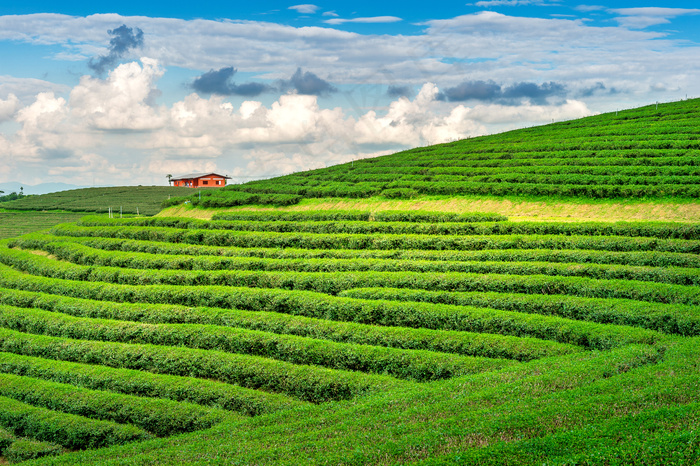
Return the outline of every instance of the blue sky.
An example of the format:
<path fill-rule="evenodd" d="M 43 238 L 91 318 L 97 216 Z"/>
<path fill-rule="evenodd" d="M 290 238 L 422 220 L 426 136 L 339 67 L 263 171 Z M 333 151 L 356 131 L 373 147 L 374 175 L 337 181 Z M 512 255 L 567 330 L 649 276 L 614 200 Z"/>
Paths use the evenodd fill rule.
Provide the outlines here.
<path fill-rule="evenodd" d="M 277 2 L 232 2 L 204 5 L 189 2 L 123 1 L 117 4 L 86 2 L 18 2 L 0 7 L 0 182 L 96 184 L 164 184 L 165 175 L 209 170 L 226 173 L 241 181 L 316 168 L 419 146 L 652 103 L 700 96 L 700 11 L 693 2 L 674 2 L 673 8 L 646 1 L 573 2 L 541 0 L 486 0 L 471 2 L 442 1 L 409 8 L 399 1 L 340 4 Z"/>

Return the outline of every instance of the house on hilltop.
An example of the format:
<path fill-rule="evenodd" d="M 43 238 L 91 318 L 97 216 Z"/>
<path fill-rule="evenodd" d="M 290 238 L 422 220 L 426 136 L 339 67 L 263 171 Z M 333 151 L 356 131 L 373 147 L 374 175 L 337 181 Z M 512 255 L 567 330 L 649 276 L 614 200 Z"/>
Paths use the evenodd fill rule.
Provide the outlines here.
<path fill-rule="evenodd" d="M 179 187 L 202 188 L 206 188 L 210 187 L 214 188 L 218 187 L 222 187 L 226 185 L 226 180 L 232 178 L 227 176 L 214 173 L 194 173 L 170 178 L 170 180 L 173 184 L 173 186 Z"/>

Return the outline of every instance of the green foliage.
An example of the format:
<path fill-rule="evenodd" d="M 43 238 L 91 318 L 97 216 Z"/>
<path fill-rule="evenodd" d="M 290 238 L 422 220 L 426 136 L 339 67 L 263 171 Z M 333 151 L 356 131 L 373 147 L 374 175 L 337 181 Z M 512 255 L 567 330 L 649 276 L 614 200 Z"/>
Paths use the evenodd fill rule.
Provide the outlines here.
<path fill-rule="evenodd" d="M 700 240 L 664 239 L 645 237 L 599 236 L 550 234 L 536 234 L 454 235 L 400 234 L 350 234 L 282 233 L 263 231 L 234 231 L 203 229 L 183 229 L 163 227 L 140 227 L 126 228 L 114 226 L 87 227 L 60 225 L 50 231 L 55 235 L 105 237 L 213 246 L 248 248 L 292 248 L 325 250 L 332 249 L 377 250 L 424 250 L 441 251 L 450 250 L 463 251 L 505 249 L 575 249 L 620 252 L 647 251 L 700 254 Z"/>
<path fill-rule="evenodd" d="M 10 244 L 26 248 L 31 245 L 48 252 L 59 259 L 82 265 L 123 267 L 139 269 L 206 270 L 245 270 L 319 272 L 355 272 L 374 271 L 438 273 L 458 272 L 469 273 L 498 273 L 503 274 L 577 276 L 595 278 L 636 280 L 685 285 L 700 285 L 700 271 L 693 268 L 666 268 L 602 264 L 552 263 L 548 261 L 517 262 L 517 256 L 504 257 L 497 261 L 435 261 L 380 259 L 290 259 L 197 257 L 172 255 L 165 257 L 148 253 L 136 253 L 101 251 L 74 243 L 40 243 L 35 240 L 18 239 Z"/>
<path fill-rule="evenodd" d="M 640 266 L 700 268 L 700 256 L 696 254 L 652 251 L 614 251 L 583 249 L 496 249 L 470 250 L 373 250 L 351 249 L 323 249 L 232 247 L 222 247 L 118 238 L 67 236 L 58 238 L 50 236 L 29 234 L 9 242 L 12 247 L 44 250 L 50 242 L 75 243 L 91 248 L 109 251 L 134 252 L 162 255 L 193 256 L 179 260 L 162 256 L 162 267 L 180 269 L 205 268 L 217 269 L 226 267 L 230 258 L 307 259 L 389 259 L 405 261 L 486 261 L 519 262 L 541 261 L 555 263 L 612 264 Z M 125 260 L 131 256 L 124 254 Z"/>
<path fill-rule="evenodd" d="M 128 424 L 118 424 L 108 421 L 92 420 L 81 416 L 54 411 L 45 408 L 32 406 L 16 400 L 0 396 L 0 425 L 10 429 L 18 436 L 27 436 L 38 440 L 52 442 L 69 449 L 99 448 L 106 446 L 148 439 L 152 436 L 143 430 Z"/>
<path fill-rule="evenodd" d="M 304 405 L 297 400 L 278 394 L 268 393 L 213 381 L 193 378 L 158 374 L 136 370 L 114 368 L 105 366 L 52 360 L 9 353 L 0 353 L 0 372 L 38 378 L 88 388 L 94 390 L 102 390 L 144 397 L 160 398 L 191 403 L 238 412 L 246 415 L 253 416 Z"/>
<path fill-rule="evenodd" d="M 235 208 L 209 221 L 182 218 L 122 219 L 92 218 L 0 243 L 0 448 L 17 450 L 28 458 L 48 453 L 38 464 L 564 464 L 693 463 L 698 459 L 700 328 L 700 225 L 696 223 L 514 222 L 490 213 L 449 214 L 425 211 L 253 212 Z M 557 125 L 567 139 L 547 139 L 542 129 L 410 151 L 384 165 L 384 158 L 356 162 L 357 171 L 339 167 L 287 177 L 197 193 L 189 203 L 208 206 L 285 201 L 324 195 L 359 197 L 412 191 L 483 189 L 562 194 L 564 188 L 604 196 L 610 187 L 648 194 L 672 184 L 692 193 L 698 177 L 696 125 L 689 123 L 696 107 L 659 109 L 655 126 L 630 135 L 626 123 L 648 118 L 648 111 L 630 112 L 596 127 L 596 137 L 576 122 Z M 64 451 L 103 447 L 85 452 Z"/>
<path fill-rule="evenodd" d="M 78 224 L 86 227 L 119 226 L 163 227 L 182 229 L 200 229 L 246 231 L 300 232 L 331 234 L 390 234 L 413 235 L 470 235 L 477 236 L 540 235 L 639 237 L 646 238 L 700 240 L 700 223 L 642 222 L 579 222 L 575 223 L 559 222 L 506 222 L 503 217 L 492 214 L 466 214 L 450 218 L 449 214 L 433 213 L 398 213 L 390 211 L 385 213 L 377 213 L 378 222 L 354 221 L 320 221 L 315 218 L 309 221 L 243 221 L 227 220 L 209 221 L 189 218 L 167 217 L 112 219 L 101 217 L 84 217 Z"/>
<path fill-rule="evenodd" d="M 75 222 L 81 218 L 83 214 L 77 213 L 53 212 L 19 211 L 4 211 L 0 213 L 0 239 L 10 238 L 32 232 L 49 228 L 62 223 L 71 222 Z"/>
<path fill-rule="evenodd" d="M 371 390 L 384 389 L 400 384 L 390 377 L 349 372 L 299 365 L 252 356 L 213 351 L 156 345 L 115 343 L 33 335 L 0 328 L 0 350 L 28 356 L 83 363 L 100 364 L 112 367 L 146 371 L 164 374 L 213 379 L 250 388 L 287 394 L 299 399 L 316 403 L 351 398 Z"/>
<path fill-rule="evenodd" d="M 0 303 L 25 308 L 33 308 L 79 316 L 138 322 L 203 324 L 244 328 L 281 334 L 295 335 L 333 341 L 407 349 L 427 350 L 465 355 L 512 359 L 526 361 L 548 356 L 564 354 L 582 350 L 574 346 L 536 339 L 524 339 L 506 336 L 467 332 L 440 331 L 397 327 L 390 328 L 346 322 L 338 322 L 259 310 L 251 311 L 203 307 L 193 308 L 163 304 L 119 303 L 72 298 L 45 294 L 0 288 Z M 253 396 L 244 391 L 240 396 Z M 264 400 L 269 405 L 275 400 Z M 289 403 L 289 399 L 278 403 Z"/>
<path fill-rule="evenodd" d="M 133 285 L 172 285 L 213 286 L 229 286 L 261 288 L 280 288 L 292 290 L 307 290 L 334 295 L 348 289 L 374 286 L 452 291 L 492 291 L 512 293 L 543 294 L 570 294 L 576 296 L 599 298 L 619 298 L 653 302 L 695 305 L 700 305 L 700 289 L 696 287 L 663 283 L 643 282 L 628 279 L 611 279 L 541 275 L 520 275 L 447 272 L 440 273 L 392 272 L 373 271 L 361 272 L 272 272 L 243 270 L 199 271 L 128 269 L 117 267 L 91 267 L 56 261 L 36 254 L 0 247 L 0 262 L 28 273 L 61 279 Z"/>
<path fill-rule="evenodd" d="M 39 441 L 30 439 L 17 439 L 10 447 L 5 450 L 4 457 L 11 463 L 18 463 L 47 456 L 54 456 L 62 454 L 64 450 L 61 446 L 50 442 Z"/>
<path fill-rule="evenodd" d="M 608 199 L 655 198 L 700 199 L 700 144 L 697 139 L 698 103 L 698 99 L 665 104 L 663 109 L 650 108 L 626 111 L 621 115 L 606 114 L 566 122 L 413 149 L 385 156 L 355 161 L 353 163 L 226 187 L 227 192 L 268 195 L 274 193 L 293 195 L 305 198 L 358 198 L 381 196 L 392 199 L 407 199 L 426 195 L 553 196 L 564 198 Z"/>
<path fill-rule="evenodd" d="M 295 336 L 279 335 L 259 331 L 201 325 L 128 323 L 108 320 L 79 318 L 37 310 L 0 306 L 0 326 L 27 333 L 101 341 L 148 344 L 205 349 L 260 356 L 298 364 L 311 364 L 337 369 L 376 373 L 423 382 L 501 368 L 512 363 L 508 361 L 488 358 L 467 357 L 417 350 L 400 350 L 392 348 L 331 342 Z M 185 431 L 208 427 L 219 419 L 214 413 L 188 412 L 189 406 L 153 403 L 137 407 L 134 400 L 122 401 L 113 395 L 114 405 L 133 405 L 134 413 L 114 414 L 125 422 L 131 422 L 159 435 L 171 435 L 180 429 Z M 178 419 L 178 426 L 169 425 L 167 419 Z M 112 404 L 103 399 L 98 401 L 101 406 Z M 168 412 L 178 406 L 183 408 L 177 413 Z M 0 377 L 0 395 L 3 395 L 2 382 Z M 153 411 L 150 418 L 143 413 Z M 158 409 L 165 411 L 159 416 Z M 93 394 L 92 399 L 100 398 Z"/>
<path fill-rule="evenodd" d="M 190 188 L 143 186 L 128 186 L 124 187 L 96 188 L 86 188 L 39 195 L 26 196 L 20 199 L 1 204 L 4 209 L 45 211 L 49 210 L 58 210 L 74 212 L 89 212 L 108 213 L 110 206 L 113 212 L 119 214 L 121 208 L 122 213 L 149 215 L 153 215 L 160 211 L 160 204 L 170 196 L 179 196 L 192 193 Z"/>
<path fill-rule="evenodd" d="M 541 338 L 562 342 L 603 349 L 635 342 L 654 343 L 660 336 L 652 331 L 629 328 L 608 327 L 603 325 L 540 315 L 521 315 L 517 313 L 479 308 L 422 303 L 418 304 L 330 297 L 320 293 L 283 290 L 257 290 L 249 288 L 213 287 L 198 287 L 191 289 L 171 285 L 147 286 L 109 285 L 102 283 L 76 282 L 72 283 L 54 279 L 35 279 L 30 286 L 33 290 L 56 293 L 74 293 L 78 296 L 113 301 L 151 302 L 177 304 L 192 306 L 215 306 L 268 311 L 376 325 L 492 333 Z M 14 278 L 11 271 L 0 276 L 0 285 L 11 288 L 27 282 L 19 274 Z"/>
<path fill-rule="evenodd" d="M 178 205 L 188 205 L 197 206 L 205 208 L 216 208 L 233 207 L 254 204 L 280 206 L 287 206 L 297 204 L 302 198 L 301 196 L 283 193 L 257 194 L 253 194 L 237 191 L 220 189 L 216 190 L 210 190 L 200 191 L 189 196 L 173 198 L 162 201 L 161 206 L 163 208 Z"/>
<path fill-rule="evenodd" d="M 343 211 L 323 210 L 321 211 L 247 211 L 221 212 L 213 215 L 212 220 L 236 221 L 253 221 L 258 222 L 281 221 L 339 221 L 343 220 L 356 221 L 368 221 L 370 217 L 370 212 L 354 211 Z"/>
<path fill-rule="evenodd" d="M 700 336 L 700 316 L 695 305 L 675 305 L 641 302 L 633 300 L 608 298 L 585 298 L 563 295 L 550 295 L 486 292 L 454 292 L 381 288 L 357 288 L 339 293 L 339 296 L 360 299 L 372 299 L 396 301 L 411 301 L 437 303 L 461 306 L 477 306 L 519 312 L 542 314 L 609 324 L 626 325 L 651 329 L 669 334 L 692 336 Z"/>
<path fill-rule="evenodd" d="M 7 397 L 32 405 L 94 419 L 113 421 L 121 424 L 130 423 L 158 436 L 167 436 L 209 427 L 224 420 L 231 420 L 233 415 L 214 408 L 207 408 L 183 402 L 140 397 L 86 389 L 67 384 L 45 381 L 30 377 L 19 376 L 5 373 L 0 375 L 0 397 Z"/>
<path fill-rule="evenodd" d="M 12 201 L 24 198 L 25 196 L 22 192 L 18 193 L 16 192 L 12 192 L 12 193 L 1 195 L 0 196 L 0 203 L 5 202 Z M 0 191 L 0 195 L 1 194 L 4 192 Z"/>
<path fill-rule="evenodd" d="M 415 190 L 407 187 L 405 188 L 395 188 L 385 189 L 381 191 L 380 195 L 389 199 L 408 199 L 416 197 L 419 193 Z"/>

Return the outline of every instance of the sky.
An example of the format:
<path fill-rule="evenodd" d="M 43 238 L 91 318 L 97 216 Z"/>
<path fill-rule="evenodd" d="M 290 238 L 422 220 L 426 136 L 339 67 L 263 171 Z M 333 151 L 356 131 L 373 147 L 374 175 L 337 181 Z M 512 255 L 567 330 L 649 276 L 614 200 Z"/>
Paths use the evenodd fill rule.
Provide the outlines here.
<path fill-rule="evenodd" d="M 700 97 L 700 9 L 695 1 L 675 1 L 672 8 L 650 1 L 491 0 L 429 2 L 407 8 L 405 1 L 335 3 L 253 2 L 177 2 L 124 0 L 116 4 L 72 0 L 0 4 L 0 182 L 18 181 L 28 185 L 59 182 L 84 186 L 167 185 L 167 175 L 213 172 L 230 176 L 235 183 L 323 167 L 412 148 L 650 104 Z"/>

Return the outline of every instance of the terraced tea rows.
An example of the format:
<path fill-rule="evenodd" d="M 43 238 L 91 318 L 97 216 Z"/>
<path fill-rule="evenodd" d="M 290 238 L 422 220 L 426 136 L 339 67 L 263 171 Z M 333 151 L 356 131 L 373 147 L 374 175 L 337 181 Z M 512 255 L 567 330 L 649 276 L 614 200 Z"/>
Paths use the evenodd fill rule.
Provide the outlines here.
<path fill-rule="evenodd" d="M 376 214 L 335 212 L 323 214 L 222 214 L 214 222 L 163 218 L 114 220 L 98 216 L 0 243 L 0 427 L 7 458 L 21 458 L 11 448 L 38 451 L 35 456 L 135 442 L 226 425 L 244 425 L 250 418 L 382 393 L 417 392 L 452 379 L 466 385 L 513 376 L 541 377 L 540 368 L 566 361 L 608 357 L 629 368 L 658 363 L 668 338 L 700 336 L 700 225 L 657 223 L 601 224 L 515 223 L 490 215 L 441 216 L 430 212 Z M 605 374 L 602 360 L 591 366 L 570 366 L 567 373 Z M 581 379 L 557 385 L 587 384 Z"/>
<path fill-rule="evenodd" d="M 378 196 L 389 198 L 410 198 L 426 195 L 460 196 L 471 195 L 547 196 L 619 199 L 642 198 L 699 198 L 700 194 L 700 98 L 612 113 L 538 127 L 409 150 L 390 155 L 264 180 L 229 186 L 220 191 L 190 199 L 193 204 L 205 207 L 222 207 L 249 204 L 295 204 L 306 198 L 364 198 Z M 167 205 L 182 203 L 181 199 L 170 201 Z"/>

